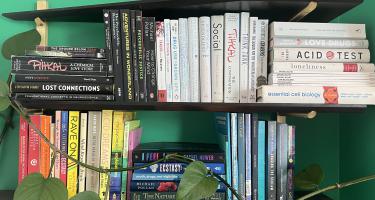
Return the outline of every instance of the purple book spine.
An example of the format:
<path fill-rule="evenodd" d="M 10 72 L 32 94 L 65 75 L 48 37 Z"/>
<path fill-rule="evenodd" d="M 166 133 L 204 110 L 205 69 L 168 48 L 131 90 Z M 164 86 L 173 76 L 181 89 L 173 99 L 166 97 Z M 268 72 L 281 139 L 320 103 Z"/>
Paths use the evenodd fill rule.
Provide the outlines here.
<path fill-rule="evenodd" d="M 133 150 L 136 149 L 134 148 L 140 144 L 140 143 L 142 132 L 142 128 L 138 128 L 131 131 L 130 131 L 129 136 L 129 140 L 128 159 L 128 166 L 133 166 L 133 162 L 132 158 Z M 133 171 L 128 171 L 127 184 L 127 199 L 131 200 L 130 199 L 130 189 Z"/>

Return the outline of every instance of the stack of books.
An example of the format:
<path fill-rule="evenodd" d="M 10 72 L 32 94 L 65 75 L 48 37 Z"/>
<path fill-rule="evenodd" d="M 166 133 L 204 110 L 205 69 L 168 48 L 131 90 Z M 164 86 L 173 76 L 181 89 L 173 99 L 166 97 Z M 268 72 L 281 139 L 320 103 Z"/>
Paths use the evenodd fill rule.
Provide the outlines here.
<path fill-rule="evenodd" d="M 132 166 L 132 162 L 129 158 L 134 148 L 139 144 L 142 131 L 140 127 L 140 121 L 134 119 L 136 113 L 108 110 L 101 111 L 90 111 L 86 113 L 77 111 L 56 111 L 54 116 L 42 115 L 32 115 L 31 120 L 42 133 L 58 148 L 79 161 L 96 167 L 109 168 L 115 169 L 125 167 Z M 35 129 L 31 126 L 22 118 L 20 118 L 20 128 L 19 135 L 20 139 L 19 152 L 19 183 L 29 174 L 37 172 L 41 173 L 44 177 L 48 177 L 50 168 L 53 165 L 51 176 L 58 178 L 67 186 L 69 199 L 78 192 L 87 191 L 92 191 L 98 193 L 103 200 L 108 182 L 107 174 L 102 174 L 80 166 L 59 154 L 55 155 L 55 163 L 51 163 L 52 151 L 42 138 L 40 138 Z M 127 172 L 110 173 L 110 199 L 119 199 L 127 194 L 127 183 L 128 179 Z"/>
<path fill-rule="evenodd" d="M 105 53 L 104 49 L 92 48 L 64 47 L 50 47 L 38 46 L 33 50 L 26 50 L 25 56 L 11 56 L 12 68 L 11 72 L 14 77 L 11 83 L 11 94 L 14 99 L 22 101 L 29 100 L 44 100 L 55 101 L 68 100 L 77 101 L 84 100 L 88 101 L 92 100 L 99 101 L 110 101 L 114 99 L 113 92 L 113 78 L 105 57 Z"/>
<path fill-rule="evenodd" d="M 273 22 L 270 26 L 270 64 L 269 85 L 261 87 L 258 91 L 258 98 L 260 102 L 271 103 L 315 103 L 338 104 L 375 104 L 375 69 L 374 64 L 370 63 L 370 52 L 368 48 L 369 43 L 366 37 L 366 30 L 364 24 L 311 23 L 290 22 Z"/>
<path fill-rule="evenodd" d="M 277 199 L 283 199 L 294 200 L 294 187 L 293 182 L 295 159 L 295 127 L 284 123 L 278 123 L 275 121 L 269 121 L 259 120 L 257 114 L 231 113 L 215 113 L 216 128 L 217 132 L 222 139 L 222 144 L 226 151 L 225 157 L 226 167 L 226 180 L 241 194 L 243 199 L 266 199 L 270 200 Z M 236 199 L 230 191 L 228 189 L 228 199 Z"/>
<path fill-rule="evenodd" d="M 132 179 L 130 185 L 130 193 L 128 199 L 135 200 L 142 200 L 157 199 L 172 200 L 176 199 L 176 194 L 180 180 L 184 171 L 188 164 L 180 161 L 169 160 L 166 162 L 162 162 L 143 169 L 135 170 L 132 175 Z M 160 143 L 147 143 L 139 145 L 133 152 L 133 158 L 134 166 L 141 166 L 151 162 L 155 161 L 164 157 L 168 154 L 172 154 L 176 153 L 192 159 L 204 162 L 208 168 L 218 175 L 225 177 L 225 166 L 224 159 L 225 155 L 218 145 L 210 144 L 188 143 L 178 143 L 162 142 Z M 219 187 L 214 195 L 207 199 L 218 200 L 226 200 L 225 186 L 221 183 L 220 183 Z"/>

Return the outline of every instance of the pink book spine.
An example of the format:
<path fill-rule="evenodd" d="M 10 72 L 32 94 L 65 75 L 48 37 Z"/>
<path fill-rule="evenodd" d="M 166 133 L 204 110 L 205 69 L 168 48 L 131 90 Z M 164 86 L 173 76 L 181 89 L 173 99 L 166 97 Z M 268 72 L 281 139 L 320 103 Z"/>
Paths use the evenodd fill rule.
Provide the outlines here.
<path fill-rule="evenodd" d="M 30 124 L 29 128 L 28 155 L 28 174 L 35 173 L 39 173 L 40 171 L 40 157 L 39 159 L 40 138 L 35 129 L 34 130 Z M 40 116 L 38 115 L 32 115 L 30 118 L 33 123 L 35 124 L 37 129 L 40 129 Z"/>
<path fill-rule="evenodd" d="M 60 149 L 60 141 L 61 133 L 60 135 L 61 127 L 61 111 L 56 111 L 55 116 L 55 141 L 54 143 L 57 148 Z M 55 162 L 54 166 L 55 174 L 55 178 L 60 178 L 60 154 L 56 154 L 55 157 Z"/>
<path fill-rule="evenodd" d="M 18 171 L 18 183 L 21 183 L 24 177 L 27 176 L 28 172 L 28 128 L 28 124 L 26 120 L 21 117 L 20 116 L 20 120 L 19 137 L 19 160 L 18 167 L 19 165 Z"/>
<path fill-rule="evenodd" d="M 138 128 L 131 131 L 130 131 L 129 136 L 129 140 L 128 159 L 128 166 L 133 166 L 132 155 L 133 151 L 140 143 L 142 132 L 142 128 Z M 128 171 L 127 187 L 127 191 L 130 191 L 130 186 L 132 178 L 132 175 L 133 171 Z M 130 192 L 127 192 L 127 199 L 130 199 Z"/>

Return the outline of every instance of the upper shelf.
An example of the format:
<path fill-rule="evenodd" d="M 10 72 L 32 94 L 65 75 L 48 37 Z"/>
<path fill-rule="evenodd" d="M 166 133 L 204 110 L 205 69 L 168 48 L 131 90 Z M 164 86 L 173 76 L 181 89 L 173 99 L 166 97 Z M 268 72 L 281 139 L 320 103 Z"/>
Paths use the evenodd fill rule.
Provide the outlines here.
<path fill-rule="evenodd" d="M 134 1 L 117 3 L 113 3 L 85 6 L 60 8 L 43 10 L 6 13 L 2 13 L 5 17 L 16 20 L 32 21 L 39 16 L 42 20 L 53 21 L 76 22 L 103 22 L 102 9 L 142 9 L 145 16 L 154 16 L 159 19 L 185 17 L 221 14 L 228 12 L 250 11 L 252 15 L 267 19 L 281 21 L 288 21 L 307 6 L 311 0 L 242 0 L 238 1 L 230 0 L 143 0 L 139 1 Z M 318 4 L 316 10 L 304 18 L 303 21 L 322 22 L 328 22 L 338 16 L 352 8 L 360 4 L 364 0 L 315 0 Z"/>

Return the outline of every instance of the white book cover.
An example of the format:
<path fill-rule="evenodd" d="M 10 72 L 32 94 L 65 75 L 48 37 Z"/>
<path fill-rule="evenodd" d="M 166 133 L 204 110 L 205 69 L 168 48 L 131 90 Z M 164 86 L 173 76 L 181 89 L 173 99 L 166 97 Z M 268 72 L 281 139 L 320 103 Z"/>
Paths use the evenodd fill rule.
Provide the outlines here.
<path fill-rule="evenodd" d="M 187 18 L 180 18 L 178 19 L 179 23 L 179 30 L 178 28 L 179 36 L 179 54 L 180 72 L 181 92 L 181 102 L 189 102 L 190 100 L 190 77 L 189 79 L 190 74 L 189 70 L 188 49 L 188 25 Z"/>
<path fill-rule="evenodd" d="M 259 24 L 260 28 L 259 41 L 258 45 L 259 53 L 257 71 L 257 87 L 268 84 L 267 83 L 267 79 L 268 57 L 268 28 L 269 20 L 265 19 L 259 19 L 257 23 Z"/>
<path fill-rule="evenodd" d="M 190 101 L 193 102 L 200 102 L 200 85 L 199 64 L 199 33 L 198 18 L 196 17 L 189 17 L 188 20 L 188 38 L 189 42 L 188 47 L 189 61 L 190 73 L 189 78 L 190 76 Z"/>
<path fill-rule="evenodd" d="M 86 158 L 87 138 L 87 113 L 81 113 L 80 120 L 80 125 L 79 152 L 79 161 L 85 163 L 86 163 Z M 80 166 L 79 167 L 78 183 L 79 183 L 78 191 L 81 192 L 85 191 L 86 182 L 86 170 L 84 167 Z"/>
<path fill-rule="evenodd" d="M 309 103 L 314 104 L 354 104 L 375 105 L 375 87 L 362 87 L 344 86 L 340 87 L 318 86 L 263 86 L 258 89 L 258 93 L 257 95 L 259 102 L 264 103 L 296 103 L 305 104 Z"/>
<path fill-rule="evenodd" d="M 355 63 L 366 63 L 370 62 L 370 51 L 367 49 L 325 49 L 303 48 L 274 48 L 270 53 L 270 62 L 278 61 L 287 62 L 334 62 Z"/>
<path fill-rule="evenodd" d="M 250 17 L 249 24 L 249 75 L 248 85 L 249 83 L 248 90 L 248 103 L 252 103 L 256 102 L 256 85 L 257 65 L 257 59 L 258 55 L 257 48 L 258 45 L 257 40 L 257 26 L 258 18 L 256 17 Z"/>
<path fill-rule="evenodd" d="M 340 48 L 347 49 L 365 49 L 369 47 L 369 43 L 368 40 L 350 39 L 345 39 L 323 38 L 305 38 L 295 37 L 291 38 L 283 37 L 274 37 L 270 42 L 270 49 L 275 48 L 291 48 L 295 47 L 304 48 L 325 48 L 342 49 Z"/>
<path fill-rule="evenodd" d="M 60 149 L 60 145 L 61 129 L 61 111 L 56 111 L 55 114 L 55 138 L 54 142 L 56 147 L 59 149 Z M 55 156 L 55 161 L 54 166 L 55 176 L 53 177 L 57 178 L 60 178 L 60 155 L 58 152 Z"/>
<path fill-rule="evenodd" d="M 158 98 L 159 103 L 160 102 L 166 102 L 167 100 L 166 76 L 165 53 L 164 26 L 164 22 L 162 21 L 157 21 L 156 24 L 156 45 L 157 75 Z"/>
<path fill-rule="evenodd" d="M 225 44 L 224 47 L 225 51 L 224 62 L 224 102 L 229 103 L 238 103 L 240 96 L 240 78 L 239 76 L 240 62 L 240 13 L 225 13 L 224 18 L 225 22 L 224 24 L 225 28 L 224 35 L 224 40 Z"/>
<path fill-rule="evenodd" d="M 172 61 L 171 54 L 171 38 L 170 20 L 168 19 L 164 19 L 164 30 L 165 36 L 164 40 L 165 44 L 165 67 L 166 75 L 165 80 L 166 78 L 167 99 L 167 102 L 173 102 L 172 85 L 172 66 L 171 59 Z"/>
<path fill-rule="evenodd" d="M 249 22 L 250 14 L 247 12 L 243 12 L 241 13 L 240 22 L 240 74 L 239 72 L 240 80 L 240 103 L 247 103 L 248 101 L 248 97 L 249 91 L 248 93 L 249 79 L 249 27 Z"/>
<path fill-rule="evenodd" d="M 211 28 L 210 21 L 210 17 L 203 16 L 205 17 L 199 17 L 199 32 L 200 62 L 200 86 L 201 86 L 200 90 L 201 102 L 211 102 L 212 98 L 211 97 L 211 45 L 210 26 Z"/>
<path fill-rule="evenodd" d="M 50 141 L 53 145 L 57 145 L 55 143 L 55 123 L 50 123 Z M 52 149 L 50 149 L 50 165 L 48 166 L 52 166 L 52 164 L 54 153 Z M 55 168 L 53 167 L 51 171 L 51 177 L 55 177 Z"/>
<path fill-rule="evenodd" d="M 99 167 L 100 162 L 101 132 L 101 123 L 102 119 L 100 111 L 92 111 L 88 112 L 88 131 L 87 140 L 87 154 L 86 156 L 87 164 L 97 167 Z M 91 170 L 90 169 L 86 169 L 86 190 L 88 191 L 92 191 L 98 193 L 99 193 L 99 173 Z"/>
<path fill-rule="evenodd" d="M 179 52 L 179 36 L 178 31 L 179 27 L 178 20 L 170 20 L 171 36 L 171 56 L 172 76 L 172 101 L 175 102 L 180 102 L 181 100 L 181 82 L 180 73 Z"/>
<path fill-rule="evenodd" d="M 375 72 L 375 65 L 372 63 L 322 63 L 300 62 L 273 62 L 270 68 L 272 73 L 285 72 L 317 72 L 321 73 L 334 72 Z"/>
<path fill-rule="evenodd" d="M 366 39 L 366 33 L 365 24 L 354 24 L 332 23 L 320 23 L 298 22 L 272 22 L 270 28 L 270 38 L 279 37 L 304 37 L 309 38 L 307 37 L 324 38 L 335 38 L 356 39 Z"/>
<path fill-rule="evenodd" d="M 212 76 L 212 102 L 224 102 L 224 15 L 216 15 L 211 17 L 211 60 L 212 72 L 211 70 Z"/>

